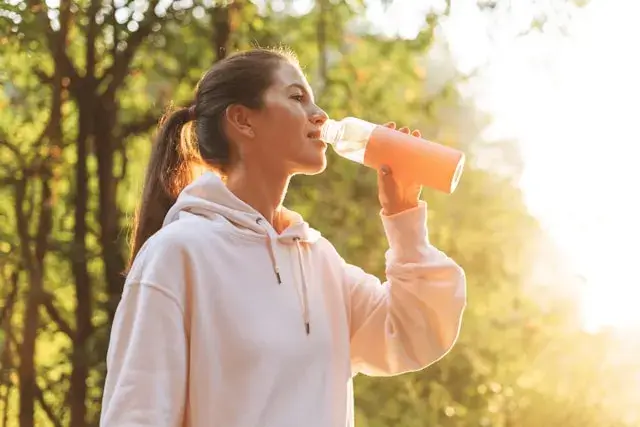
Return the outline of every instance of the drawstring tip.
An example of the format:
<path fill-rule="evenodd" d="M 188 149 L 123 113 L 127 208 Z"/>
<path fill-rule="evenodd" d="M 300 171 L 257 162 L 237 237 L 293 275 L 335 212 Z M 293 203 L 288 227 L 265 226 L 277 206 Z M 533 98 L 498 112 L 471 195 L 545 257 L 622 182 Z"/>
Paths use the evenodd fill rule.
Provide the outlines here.
<path fill-rule="evenodd" d="M 277 278 L 278 284 L 282 284 L 280 273 L 277 270 L 275 273 Z"/>
<path fill-rule="evenodd" d="M 305 323 L 306 333 L 308 336 L 310 333 L 310 324 L 311 323 L 307 322 Z"/>

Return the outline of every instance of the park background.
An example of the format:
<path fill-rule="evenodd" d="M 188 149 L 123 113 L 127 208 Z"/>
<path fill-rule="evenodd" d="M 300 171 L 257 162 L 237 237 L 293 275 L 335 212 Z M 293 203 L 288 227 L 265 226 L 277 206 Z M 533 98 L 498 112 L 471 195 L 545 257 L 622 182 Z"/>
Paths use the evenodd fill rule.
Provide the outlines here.
<path fill-rule="evenodd" d="M 426 138 L 464 150 L 469 160 L 460 185 L 452 196 L 423 191 L 429 204 L 430 239 L 464 266 L 468 279 L 468 304 L 459 341 L 446 358 L 426 370 L 389 379 L 356 377 L 357 427 L 479 426 L 506 427 L 640 427 L 640 281 L 636 272 L 640 237 L 638 103 L 640 96 L 640 62 L 638 55 L 640 2 L 633 0 L 294 0 L 26 0 L 5 0 L 0 8 L 0 427 L 97 426 L 110 324 L 121 292 L 131 222 L 158 118 L 169 104 L 189 105 L 196 82 L 213 62 L 232 52 L 257 46 L 287 46 L 296 51 L 321 105 L 332 117 L 356 116 L 376 122 L 392 121 L 420 129 Z M 331 240 L 347 260 L 383 277 L 385 243 L 379 219 L 375 172 L 336 156 L 329 148 L 329 168 L 319 177 L 295 177 L 286 202 Z"/>

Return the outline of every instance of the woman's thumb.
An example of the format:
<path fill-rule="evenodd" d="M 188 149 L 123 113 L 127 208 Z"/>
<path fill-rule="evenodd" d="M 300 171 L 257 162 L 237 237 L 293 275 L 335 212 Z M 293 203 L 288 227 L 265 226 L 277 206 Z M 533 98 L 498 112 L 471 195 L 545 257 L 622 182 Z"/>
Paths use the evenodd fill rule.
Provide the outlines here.
<path fill-rule="evenodd" d="M 391 168 L 387 165 L 381 165 L 378 171 L 378 184 L 379 190 L 385 198 L 393 197 L 395 189 L 395 183 L 392 172 Z"/>

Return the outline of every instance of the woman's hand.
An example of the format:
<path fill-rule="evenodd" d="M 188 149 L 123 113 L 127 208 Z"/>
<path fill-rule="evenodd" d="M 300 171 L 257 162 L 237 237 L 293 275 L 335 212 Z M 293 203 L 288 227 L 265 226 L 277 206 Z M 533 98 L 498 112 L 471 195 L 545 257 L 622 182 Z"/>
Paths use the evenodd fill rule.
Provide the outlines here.
<path fill-rule="evenodd" d="M 406 183 L 400 182 L 394 179 L 393 172 L 388 165 L 383 165 L 378 172 L 378 186 L 379 200 L 383 210 L 383 215 L 393 215 L 417 207 L 421 191 L 421 185 L 414 183 Z M 397 128 L 394 122 L 389 122 L 383 126 L 393 129 Z M 410 132 L 409 128 L 404 127 L 397 130 L 404 133 L 409 134 Z M 414 130 L 411 135 L 421 137 L 420 130 Z"/>

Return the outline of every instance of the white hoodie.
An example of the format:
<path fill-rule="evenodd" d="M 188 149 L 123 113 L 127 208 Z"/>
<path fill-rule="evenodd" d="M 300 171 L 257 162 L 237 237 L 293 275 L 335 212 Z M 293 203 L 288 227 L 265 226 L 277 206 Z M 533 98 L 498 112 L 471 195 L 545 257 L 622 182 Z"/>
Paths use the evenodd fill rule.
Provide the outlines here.
<path fill-rule="evenodd" d="M 289 227 L 279 235 L 259 213 L 233 195 L 215 173 L 205 173 L 182 192 L 165 219 L 163 228 L 144 245 L 132 266 L 115 316 L 107 358 L 107 374 L 100 425 L 104 427 L 340 427 L 353 425 L 352 377 L 358 373 L 377 376 L 389 376 L 422 369 L 442 358 L 452 347 L 458 335 L 466 296 L 464 271 L 427 241 L 426 204 L 393 216 L 381 216 L 390 248 L 386 257 L 386 284 L 343 260 L 331 244 L 293 212 L 289 211 Z"/>

